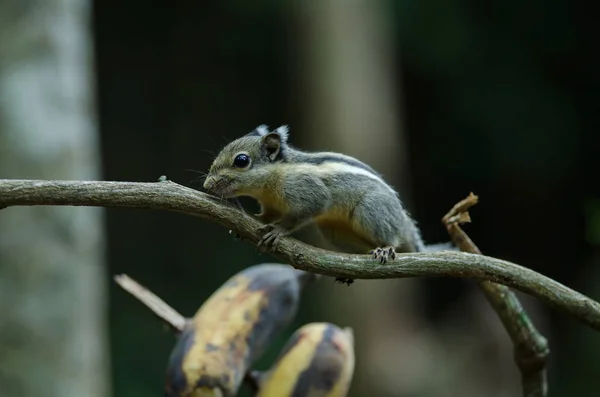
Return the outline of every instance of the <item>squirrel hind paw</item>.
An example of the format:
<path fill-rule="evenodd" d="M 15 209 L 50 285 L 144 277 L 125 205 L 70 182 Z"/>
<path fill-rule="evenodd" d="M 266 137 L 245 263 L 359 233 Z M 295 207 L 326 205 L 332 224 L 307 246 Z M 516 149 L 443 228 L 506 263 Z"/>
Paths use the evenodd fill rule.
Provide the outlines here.
<path fill-rule="evenodd" d="M 390 247 L 379 247 L 373 250 L 369 251 L 369 254 L 371 254 L 373 258 L 373 259 L 378 261 L 382 264 L 385 264 L 388 260 L 393 260 L 396 258 L 396 254 L 395 250 L 393 246 L 388 246 Z"/>

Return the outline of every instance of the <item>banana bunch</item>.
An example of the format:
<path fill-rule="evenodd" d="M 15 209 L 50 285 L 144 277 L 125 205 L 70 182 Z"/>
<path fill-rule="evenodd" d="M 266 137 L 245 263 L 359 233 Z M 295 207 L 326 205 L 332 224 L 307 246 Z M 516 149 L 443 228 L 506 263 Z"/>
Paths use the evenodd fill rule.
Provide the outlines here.
<path fill-rule="evenodd" d="M 232 397 L 236 395 L 248 370 L 252 364 L 262 353 L 275 336 L 287 326 L 297 313 L 302 288 L 315 275 L 297 270 L 290 266 L 277 264 L 262 264 L 247 268 L 233 276 L 211 295 L 199 309 L 181 333 L 168 361 L 165 397 Z"/>
<path fill-rule="evenodd" d="M 253 375 L 257 378 L 258 390 L 257 397 L 343 397 L 347 395 L 351 382 L 354 369 L 354 356 L 353 335 L 350 328 L 342 329 L 330 323 L 310 323 L 297 330 L 291 337 L 273 366 L 269 371 L 261 375 Z"/>
<path fill-rule="evenodd" d="M 298 309 L 301 291 L 308 281 L 315 279 L 315 275 L 297 270 L 290 266 L 279 264 L 262 264 L 247 268 L 233 276 L 208 298 L 181 332 L 168 360 L 165 397 L 235 397 L 245 380 L 253 380 L 257 397 L 345 397 L 349 389 L 354 369 L 354 351 L 352 331 L 329 323 L 312 323 L 304 325 L 294 333 L 271 368 L 263 373 L 251 371 L 251 367 L 272 341 L 294 318 Z"/>

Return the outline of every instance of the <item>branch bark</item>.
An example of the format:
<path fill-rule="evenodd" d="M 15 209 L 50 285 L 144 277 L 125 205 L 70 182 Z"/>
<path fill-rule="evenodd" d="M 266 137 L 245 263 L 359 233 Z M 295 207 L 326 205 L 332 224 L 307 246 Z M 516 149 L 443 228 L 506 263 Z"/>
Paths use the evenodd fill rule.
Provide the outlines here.
<path fill-rule="evenodd" d="M 499 317 L 513 344 L 515 361 L 520 371 L 522 388 L 524 397 L 547 397 L 547 380 L 546 361 L 550 352 L 547 341 L 537 330 L 521 305 L 516 295 L 506 286 L 486 281 L 482 281 L 478 283 L 488 301 Z M 461 228 L 459 224 L 471 221 L 467 210 L 478 202 L 478 197 L 471 193 L 468 197 L 455 205 L 442 220 L 455 245 L 465 252 L 482 255 L 481 251 Z"/>
<path fill-rule="evenodd" d="M 487 256 L 461 252 L 410 253 L 397 255 L 397 259 L 382 266 L 369 256 L 337 253 L 313 247 L 290 237 L 284 237 L 273 255 L 301 270 L 334 277 L 358 279 L 374 279 L 424 277 L 444 277 L 465 278 L 502 284 L 531 295 L 557 309 L 570 314 L 593 329 L 600 331 L 600 304 L 582 294 L 532 270 L 507 261 Z M 258 229 L 262 224 L 233 206 L 206 194 L 166 180 L 150 183 L 92 181 L 0 180 L 0 207 L 42 205 L 121 207 L 168 210 L 196 216 L 213 221 L 234 231 L 242 238 L 256 244 L 261 237 Z"/>

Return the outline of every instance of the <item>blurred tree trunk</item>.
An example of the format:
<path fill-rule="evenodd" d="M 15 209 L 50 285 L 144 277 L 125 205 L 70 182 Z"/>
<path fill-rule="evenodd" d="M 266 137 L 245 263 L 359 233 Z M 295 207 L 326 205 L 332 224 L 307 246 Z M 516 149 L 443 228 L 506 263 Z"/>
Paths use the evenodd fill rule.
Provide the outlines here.
<path fill-rule="evenodd" d="M 103 264 L 102 209 L 59 207 L 4 208 L 0 213 L 0 393 L 4 397 L 59 397 L 108 396 L 110 387 L 107 375 L 107 354 L 104 269 Z M 100 175 L 99 147 L 95 121 L 90 26 L 90 3 L 84 0 L 5 0 L 0 3 L 0 178 L 81 179 L 98 179 Z"/>
<path fill-rule="evenodd" d="M 348 7 L 334 0 L 319 2 L 297 2 L 302 19 L 301 24 L 302 73 L 301 78 L 306 90 L 306 132 L 312 138 L 308 146 L 318 150 L 334 150 L 355 156 L 373 166 L 404 193 L 402 197 L 407 201 L 406 156 L 400 119 L 398 98 L 395 96 L 391 55 L 395 52 L 391 47 L 388 22 L 382 2 L 366 0 L 353 1 Z M 343 326 L 350 325 L 355 329 L 357 362 L 351 396 L 379 396 L 400 395 L 408 389 L 395 381 L 409 378 L 414 372 L 415 358 L 407 353 L 407 344 L 412 349 L 423 344 L 417 340 L 426 337 L 418 332 L 418 314 L 414 312 L 413 296 L 417 280 L 375 280 L 366 282 L 359 280 L 349 288 L 327 286 L 326 289 L 336 288 L 336 294 L 323 291 L 327 296 L 327 318 Z M 414 369 L 404 370 L 410 358 Z M 429 349 L 418 349 L 423 355 Z"/>
<path fill-rule="evenodd" d="M 420 280 L 359 280 L 349 288 L 325 285 L 321 300 L 326 302 L 327 320 L 355 329 L 357 364 L 351 395 L 376 397 L 412 395 L 429 396 L 492 396 L 515 395 L 519 391 L 518 377 L 512 363 L 512 346 L 493 313 L 482 296 L 478 294 L 467 302 L 456 302 L 462 309 L 449 315 L 442 329 L 434 329 L 422 313 L 419 297 Z M 299 91 L 304 90 L 303 105 L 306 117 L 304 128 L 312 140 L 305 146 L 317 150 L 333 150 L 355 156 L 373 166 L 399 191 L 405 205 L 411 208 L 407 167 L 407 152 L 402 125 L 401 102 L 396 92 L 398 71 L 392 32 L 389 5 L 386 1 L 356 0 L 349 2 L 327 0 L 319 2 L 295 2 L 294 14 L 298 17 L 300 59 L 297 63 L 300 76 Z M 465 322 L 467 312 L 479 314 L 476 324 Z"/>

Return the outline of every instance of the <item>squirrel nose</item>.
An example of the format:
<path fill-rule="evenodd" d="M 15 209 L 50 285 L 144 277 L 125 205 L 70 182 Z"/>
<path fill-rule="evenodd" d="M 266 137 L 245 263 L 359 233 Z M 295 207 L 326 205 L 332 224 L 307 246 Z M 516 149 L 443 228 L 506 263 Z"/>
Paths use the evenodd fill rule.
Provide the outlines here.
<path fill-rule="evenodd" d="M 209 190 L 211 190 L 213 187 L 215 183 L 215 178 L 211 176 L 207 177 L 203 185 L 204 189 Z"/>

